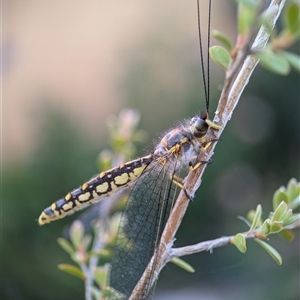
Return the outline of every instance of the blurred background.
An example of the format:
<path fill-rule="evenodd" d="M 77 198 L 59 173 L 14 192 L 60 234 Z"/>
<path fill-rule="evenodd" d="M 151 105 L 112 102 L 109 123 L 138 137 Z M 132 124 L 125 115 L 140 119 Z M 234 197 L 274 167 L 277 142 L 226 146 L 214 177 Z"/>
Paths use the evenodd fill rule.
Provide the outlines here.
<path fill-rule="evenodd" d="M 111 114 L 117 115 L 124 107 L 138 109 L 142 115 L 140 128 L 148 132 L 148 141 L 139 147 L 138 155 L 142 155 L 152 148 L 160 133 L 172 126 L 179 120 L 192 116 L 205 108 L 205 104 L 199 59 L 196 1 L 167 1 L 149 0 L 141 1 L 87 0 L 71 1 L 3 0 L 2 68 L 3 92 L 3 136 L 2 140 L 3 158 L 3 183 L 1 219 L 2 237 L 2 299 L 84 299 L 84 287 L 81 281 L 57 269 L 57 263 L 71 263 L 70 257 L 57 245 L 57 238 L 63 235 L 64 229 L 76 216 L 42 227 L 37 226 L 36 219 L 44 208 L 97 173 L 96 158 L 99 152 L 108 145 L 106 121 Z M 248 230 L 247 226 L 237 218 L 262 203 L 265 218 L 272 208 L 271 201 L 274 191 L 293 177 L 299 178 L 299 75 L 292 73 L 286 78 L 271 74 L 258 67 L 255 71 L 230 122 L 223 135 L 195 200 L 191 203 L 177 236 L 176 247 Z M 239 253 L 233 246 L 216 249 L 213 254 L 203 253 L 184 258 L 196 268 L 196 273 L 190 274 L 170 264 L 161 273 L 157 288 L 157 299 L 184 299 L 299 299 L 299 231 L 294 240 L 290 245 L 272 235 L 270 242 L 283 256 L 283 265 L 279 267 L 258 245 L 250 241 L 246 255 Z M 231 1 L 213 0 L 212 28 L 221 30 L 233 38 L 235 34 L 235 7 Z M 216 107 L 224 75 L 220 68 L 211 64 L 211 118 Z M 201 9 L 204 27 L 207 21 L 207 1 L 202 1 Z"/>

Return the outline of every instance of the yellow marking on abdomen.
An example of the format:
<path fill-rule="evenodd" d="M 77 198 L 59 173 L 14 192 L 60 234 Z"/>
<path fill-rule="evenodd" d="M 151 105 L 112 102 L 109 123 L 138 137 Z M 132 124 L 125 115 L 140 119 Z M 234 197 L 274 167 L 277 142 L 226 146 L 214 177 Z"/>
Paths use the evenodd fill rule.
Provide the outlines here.
<path fill-rule="evenodd" d="M 87 189 L 88 188 L 88 184 L 86 183 L 84 183 L 81 187 L 81 188 L 83 191 Z"/>
<path fill-rule="evenodd" d="M 72 197 L 71 193 L 68 193 L 65 197 L 65 198 L 67 201 L 71 199 Z"/>
<path fill-rule="evenodd" d="M 139 177 L 143 172 L 145 169 L 142 165 L 141 167 L 136 168 L 132 171 L 134 172 L 130 174 L 134 175 L 132 176 L 135 178 Z"/>
<path fill-rule="evenodd" d="M 81 202 L 85 202 L 88 201 L 91 195 L 90 192 L 87 192 L 78 196 L 78 200 Z"/>
<path fill-rule="evenodd" d="M 62 206 L 62 207 L 64 211 L 68 211 L 73 208 L 73 203 L 71 202 L 67 202 L 67 203 Z"/>
<path fill-rule="evenodd" d="M 109 184 L 106 182 L 103 183 L 96 186 L 96 192 L 100 194 L 106 193 L 107 192 L 109 188 Z"/>
<path fill-rule="evenodd" d="M 126 185 L 124 184 L 128 183 L 130 177 L 129 176 L 127 173 L 122 174 L 120 175 L 115 177 L 114 179 L 114 183 L 117 185 Z"/>

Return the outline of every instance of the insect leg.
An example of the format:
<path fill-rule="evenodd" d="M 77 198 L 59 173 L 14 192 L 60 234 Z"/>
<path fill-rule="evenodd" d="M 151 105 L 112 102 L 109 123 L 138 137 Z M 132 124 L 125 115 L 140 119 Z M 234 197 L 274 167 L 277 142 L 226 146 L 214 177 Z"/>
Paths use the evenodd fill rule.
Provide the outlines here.
<path fill-rule="evenodd" d="M 191 201 L 193 201 L 193 197 L 191 196 L 185 188 L 183 184 L 183 179 L 180 177 L 174 174 L 170 174 L 170 180 L 181 189 L 183 190 L 187 198 Z"/>

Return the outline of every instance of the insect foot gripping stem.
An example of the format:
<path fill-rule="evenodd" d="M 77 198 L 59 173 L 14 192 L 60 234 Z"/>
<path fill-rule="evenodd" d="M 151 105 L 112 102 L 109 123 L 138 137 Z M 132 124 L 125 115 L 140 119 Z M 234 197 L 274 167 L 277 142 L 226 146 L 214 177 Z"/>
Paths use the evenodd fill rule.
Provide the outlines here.
<path fill-rule="evenodd" d="M 189 162 L 189 169 L 192 171 L 196 170 L 201 164 L 208 164 L 212 163 L 212 159 L 207 160 L 209 161 L 202 161 L 194 163 L 193 162 Z"/>

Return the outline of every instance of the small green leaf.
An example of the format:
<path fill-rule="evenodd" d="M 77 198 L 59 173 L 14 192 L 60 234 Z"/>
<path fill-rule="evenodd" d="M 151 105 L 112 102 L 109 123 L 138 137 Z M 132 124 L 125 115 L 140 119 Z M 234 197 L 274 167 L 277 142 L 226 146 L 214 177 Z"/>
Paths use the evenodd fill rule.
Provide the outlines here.
<path fill-rule="evenodd" d="M 257 56 L 260 60 L 260 64 L 266 69 L 276 74 L 283 75 L 287 75 L 290 71 L 290 65 L 288 61 L 285 57 L 278 53 L 275 53 L 269 50 L 264 50 L 257 54 Z"/>
<path fill-rule="evenodd" d="M 250 210 L 247 214 L 247 218 L 251 223 L 252 224 L 255 217 L 256 211 L 252 209 L 253 210 Z"/>
<path fill-rule="evenodd" d="M 292 209 L 288 209 L 284 215 L 283 215 L 281 219 L 283 223 L 284 227 L 286 223 L 291 217 L 292 217 L 293 213 Z"/>
<path fill-rule="evenodd" d="M 259 239 L 254 239 L 255 243 L 256 242 L 266 250 L 269 254 L 275 261 L 278 265 L 281 265 L 282 263 L 282 258 L 280 254 L 271 246 L 265 242 Z"/>
<path fill-rule="evenodd" d="M 238 32 L 241 36 L 242 35 L 248 34 L 252 26 L 253 22 L 254 21 L 258 5 L 258 1 L 248 0 L 239 0 L 238 3 Z"/>
<path fill-rule="evenodd" d="M 214 47 L 210 47 L 209 52 L 212 59 L 215 63 L 219 65 L 226 71 L 231 61 L 230 55 L 226 49 L 220 46 L 212 46 Z"/>
<path fill-rule="evenodd" d="M 300 206 L 300 195 L 292 201 L 290 205 L 291 209 L 294 210 Z"/>
<path fill-rule="evenodd" d="M 59 264 L 58 267 L 61 270 L 74 276 L 79 278 L 83 280 L 85 280 L 85 277 L 82 271 L 77 267 L 72 265 L 66 264 Z"/>
<path fill-rule="evenodd" d="M 283 226 L 283 222 L 281 221 L 273 221 L 275 222 L 271 222 L 270 231 L 270 233 L 277 233 L 281 231 Z"/>
<path fill-rule="evenodd" d="M 283 51 L 283 50 L 279 52 L 283 55 L 282 56 L 286 58 L 290 65 L 296 72 L 300 73 L 300 56 L 294 53 L 289 52 L 287 51 Z"/>
<path fill-rule="evenodd" d="M 246 239 L 243 234 L 239 233 L 237 234 L 231 239 L 231 243 L 234 244 L 241 253 L 245 253 L 247 250 L 246 243 Z"/>
<path fill-rule="evenodd" d="M 189 264 L 180 258 L 176 257 L 173 257 L 171 260 L 172 264 L 173 262 L 174 264 L 188 272 L 193 273 L 195 272 L 195 269 Z"/>
<path fill-rule="evenodd" d="M 294 238 L 294 234 L 292 230 L 287 229 L 280 231 L 278 234 L 280 237 L 289 242 L 291 242 Z"/>
<path fill-rule="evenodd" d="M 258 204 L 256 209 L 255 214 L 253 218 L 252 224 L 250 230 L 251 231 L 252 231 L 260 225 L 261 223 L 262 208 L 260 204 Z"/>
<path fill-rule="evenodd" d="M 75 250 L 71 243 L 65 239 L 63 238 L 58 238 L 57 241 L 60 246 L 68 253 L 71 255 L 74 255 L 75 254 Z"/>
<path fill-rule="evenodd" d="M 300 35 L 300 11 L 299 4 L 295 3 L 288 3 L 285 7 L 283 15 L 284 27 L 286 29 L 294 36 L 296 37 Z"/>
<path fill-rule="evenodd" d="M 288 183 L 286 188 L 288 197 L 290 201 L 289 202 L 289 203 L 295 199 L 296 198 L 300 196 L 300 191 L 298 189 L 299 184 L 295 178 L 292 178 Z M 300 56 L 299 58 L 299 67 L 300 65 Z"/>
<path fill-rule="evenodd" d="M 275 211 L 282 201 L 289 203 L 288 198 L 288 196 L 284 187 L 281 187 L 277 190 L 276 190 L 273 196 L 273 211 Z"/>
<path fill-rule="evenodd" d="M 110 251 L 107 249 L 102 249 L 98 251 L 91 251 L 88 253 L 89 257 L 95 256 L 104 258 L 109 259 L 111 255 L 111 251 Z"/>
<path fill-rule="evenodd" d="M 212 34 L 216 40 L 218 40 L 226 49 L 230 51 L 233 50 L 233 46 L 231 41 L 230 40 L 228 36 L 221 32 L 217 30 L 213 30 Z"/>
<path fill-rule="evenodd" d="M 78 220 L 74 221 L 70 228 L 70 238 L 72 242 L 75 247 L 75 249 L 79 249 L 77 248 L 81 245 L 84 234 L 84 226 L 82 222 Z"/>
<path fill-rule="evenodd" d="M 261 233 L 267 235 L 270 233 L 270 228 L 271 226 L 270 219 L 266 219 L 262 225 L 260 229 Z"/>
<path fill-rule="evenodd" d="M 295 214 L 291 216 L 288 220 L 284 222 L 284 226 L 287 226 L 294 223 L 298 221 L 299 223 L 300 218 L 300 214 Z"/>
<path fill-rule="evenodd" d="M 94 279 L 97 283 L 100 288 L 103 289 L 104 289 L 105 286 L 107 281 L 108 268 L 106 264 L 104 267 L 97 267 L 94 272 Z"/>
<path fill-rule="evenodd" d="M 284 216 L 288 209 L 288 206 L 286 202 L 282 201 L 276 209 L 272 216 L 271 221 L 271 222 L 276 221 L 282 221 L 283 216 Z"/>

